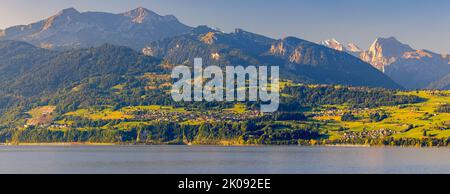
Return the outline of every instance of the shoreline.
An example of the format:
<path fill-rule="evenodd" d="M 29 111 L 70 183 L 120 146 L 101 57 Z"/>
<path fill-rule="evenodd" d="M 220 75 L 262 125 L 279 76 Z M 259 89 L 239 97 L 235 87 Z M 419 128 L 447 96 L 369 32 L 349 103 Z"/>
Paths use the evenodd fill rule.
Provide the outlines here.
<path fill-rule="evenodd" d="M 417 147 L 419 146 L 384 146 L 357 144 L 339 144 L 317 145 L 281 145 L 249 144 L 232 144 L 228 145 L 222 144 L 142 144 L 110 143 L 91 143 L 87 142 L 83 143 L 75 142 L 70 143 L 64 142 L 60 142 L 58 143 L 21 143 L 17 144 L 7 143 L 0 143 L 0 147 L 22 147 L 37 146 L 37 147 L 41 146 L 45 147 L 46 146 L 65 147 L 86 146 L 99 146 L 97 147 L 106 146 L 186 146 L 190 147 L 203 146 L 231 147 L 260 147 L 271 146 L 275 147 L 280 146 L 286 146 L 307 147 L 322 147 L 359 148 L 415 148 L 449 148 L 445 146 Z"/>
<path fill-rule="evenodd" d="M 21 143 L 17 144 L 5 143 L 1 143 L 0 146 L 25 146 L 23 147 L 30 146 L 115 146 L 120 145 L 122 144 L 106 143 Z"/>
<path fill-rule="evenodd" d="M 372 147 L 372 148 L 376 147 L 380 147 L 379 146 L 375 146 L 360 144 L 330 144 L 328 145 L 320 145 L 318 146 L 329 147 L 361 147 L 368 148 Z M 399 146 L 381 146 L 382 147 L 401 147 Z"/>

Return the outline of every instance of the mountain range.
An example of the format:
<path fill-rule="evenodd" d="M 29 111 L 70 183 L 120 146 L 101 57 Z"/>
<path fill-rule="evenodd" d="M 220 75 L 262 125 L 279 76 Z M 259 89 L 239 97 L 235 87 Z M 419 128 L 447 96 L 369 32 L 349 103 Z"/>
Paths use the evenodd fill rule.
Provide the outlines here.
<path fill-rule="evenodd" d="M 8 80 L 22 73 L 37 63 L 42 64 L 46 59 L 39 58 L 40 54 L 47 57 L 57 55 L 64 51 L 96 47 L 106 44 L 118 45 L 131 48 L 144 54 L 164 59 L 174 64 L 189 63 L 195 57 L 204 57 L 208 64 L 228 65 L 232 64 L 253 65 L 280 65 L 283 69 L 282 74 L 287 78 L 306 83 L 339 84 L 361 86 L 416 89 L 441 89 L 450 88 L 450 55 L 437 53 L 423 49 L 419 50 L 401 42 L 394 37 L 382 38 L 377 38 L 366 51 L 354 43 L 343 44 L 333 38 L 316 44 L 308 41 L 293 37 L 287 37 L 279 40 L 238 29 L 231 33 L 227 33 L 204 26 L 193 28 L 182 23 L 173 15 L 162 16 L 145 8 L 139 7 L 133 10 L 117 14 L 98 12 L 80 12 L 73 8 L 65 9 L 50 17 L 32 24 L 15 26 L 0 31 L 0 40 L 6 41 L 1 46 L 6 46 L 0 56 L 0 72 L 3 76 L 0 80 Z M 28 59 L 20 56 L 12 61 L 9 53 L 21 50 L 33 53 Z M 370 65 L 383 73 L 376 72 Z M 28 44 L 7 41 L 20 41 Z M 334 49 L 329 50 L 319 45 Z"/>
<path fill-rule="evenodd" d="M 340 51 L 347 52 L 355 56 L 359 57 L 359 56 L 363 51 L 360 47 L 353 43 L 349 43 L 346 45 L 344 45 L 335 39 L 333 37 L 332 39 L 326 40 L 321 42 L 321 44 L 330 48 Z"/>
<path fill-rule="evenodd" d="M 427 88 L 434 89 L 444 89 L 449 87 L 450 67 L 450 59 L 449 55 L 436 53 L 428 50 L 420 49 L 422 50 L 415 49 L 408 45 L 400 42 L 394 37 L 389 37 L 387 38 L 377 38 L 369 48 L 368 50 L 364 51 L 363 50 L 357 51 L 348 49 L 336 40 L 333 39 L 321 42 L 321 44 L 328 47 L 339 51 L 346 52 L 358 57 L 362 60 L 373 65 L 376 68 L 385 73 L 385 74 L 404 87 L 408 89 L 423 89 Z"/>
<path fill-rule="evenodd" d="M 65 63 L 61 56 L 72 50 L 83 53 L 85 48 L 97 47 L 107 44 L 129 47 L 144 54 L 169 61 L 172 65 L 192 63 L 194 57 L 203 57 L 205 64 L 212 65 L 279 65 L 282 69 L 282 76 L 299 82 L 315 84 L 337 84 L 358 86 L 379 87 L 398 89 L 402 87 L 368 64 L 353 56 L 308 41 L 293 37 L 287 37 L 279 40 L 238 29 L 231 33 L 226 33 L 204 26 L 193 28 L 183 24 L 173 16 L 162 16 L 144 8 L 140 7 L 124 13 L 116 14 L 96 12 L 80 12 L 73 8 L 65 9 L 55 15 L 41 21 L 27 25 L 16 26 L 5 29 L 2 34 L 0 40 L 15 41 L 23 41 L 30 44 L 10 42 L 3 42 L 6 46 L 4 53 L 16 50 L 15 45 L 30 47 L 27 52 L 35 53 L 34 58 L 43 52 L 44 59 L 19 62 L 15 60 L 3 63 L 6 71 L 0 73 L 12 75 L 20 78 L 23 74 L 25 69 L 32 69 L 38 66 L 43 69 L 48 65 L 52 64 L 54 68 L 48 69 L 48 74 L 52 75 L 51 69 L 55 71 L 66 71 L 64 64 L 56 65 L 52 57 L 61 58 L 58 62 Z M 20 82 L 16 80 L 16 88 L 31 88 L 22 84 L 28 83 L 25 79 Z M 28 72 L 27 77 L 33 77 L 44 70 L 39 70 Z M 52 82 L 69 82 L 64 76 L 54 80 L 46 80 Z M 17 67 L 12 63 L 20 63 Z M 83 57 L 78 60 L 83 61 Z"/>
<path fill-rule="evenodd" d="M 181 23 L 173 15 L 162 16 L 140 6 L 139 8 L 124 13 L 116 14 L 97 12 L 87 12 L 81 13 L 73 8 L 65 9 L 50 17 L 32 24 L 15 26 L 3 30 L 0 34 L 0 40 L 9 40 L 26 41 L 38 47 L 60 50 L 64 50 L 76 48 L 83 48 L 99 46 L 105 43 L 115 44 L 130 47 L 134 49 L 142 49 L 144 45 L 153 41 L 180 34 L 186 33 L 192 28 Z"/>
<path fill-rule="evenodd" d="M 211 65 L 241 65 L 245 66 L 252 65 L 258 66 L 263 65 L 279 65 L 281 69 L 281 76 L 298 82 L 316 84 L 338 84 L 358 86 L 380 87 L 391 88 L 402 88 L 386 76 L 368 64 L 346 53 L 336 51 L 328 48 L 308 41 L 293 37 L 288 37 L 277 40 L 266 37 L 240 29 L 236 29 L 233 33 L 227 33 L 215 30 L 206 26 L 199 26 L 191 31 L 190 33 L 154 42 L 145 48 L 146 54 L 158 58 L 162 58 L 172 64 L 188 64 L 196 57 L 202 57 L 205 63 Z"/>
<path fill-rule="evenodd" d="M 204 144 L 251 145 L 255 144 L 336 145 L 340 144 L 409 145 L 448 145 L 448 140 L 444 130 L 450 129 L 449 118 L 448 91 L 408 91 L 405 89 L 429 88 L 450 90 L 450 56 L 438 54 L 427 50 L 417 50 L 393 37 L 376 39 L 367 51 L 353 43 L 343 44 L 335 39 L 316 43 L 296 37 L 272 38 L 238 28 L 231 32 L 226 32 L 203 25 L 191 27 L 180 22 L 173 15 L 164 16 L 140 7 L 124 13 L 80 12 L 72 8 L 66 9 L 44 20 L 27 25 L 15 26 L 0 31 L 0 143 L 13 144 L 24 142 L 31 143 L 75 142 L 137 144 Z M 192 102 L 171 100 L 172 81 L 171 70 L 177 65 L 193 66 L 194 58 L 203 58 L 203 65 L 232 66 L 280 66 L 281 87 L 278 112 L 263 114 L 257 110 L 261 102 Z M 405 138 L 396 140 L 397 134 Z"/>
<path fill-rule="evenodd" d="M 50 17 L 34 23 L 10 27 L 0 31 L 0 39 L 5 47 L 1 48 L 0 70 L 1 80 L 10 80 L 39 64 L 39 66 L 49 61 L 51 57 L 59 55 L 69 50 L 76 50 L 100 46 L 107 44 L 129 47 L 145 55 L 163 59 L 173 64 L 189 64 L 194 57 L 203 57 L 206 63 L 212 65 L 280 65 L 282 69 L 282 76 L 299 82 L 321 84 L 338 84 L 375 87 L 418 89 L 428 88 L 437 89 L 450 88 L 450 56 L 433 52 L 428 50 L 417 50 L 393 37 L 385 38 L 377 38 L 369 48 L 365 50 L 353 43 L 343 44 L 335 39 L 326 40 L 318 44 L 294 37 L 275 39 L 238 29 L 231 33 L 227 33 L 205 26 L 201 26 L 193 28 L 182 23 L 173 15 L 162 16 L 145 8 L 139 7 L 133 10 L 118 14 L 98 12 L 80 12 L 73 8 L 65 9 Z M 11 60 L 10 53 L 19 51 L 31 52 L 30 58 L 24 58 L 25 54 Z M 27 44 L 13 41 L 27 42 Z"/>

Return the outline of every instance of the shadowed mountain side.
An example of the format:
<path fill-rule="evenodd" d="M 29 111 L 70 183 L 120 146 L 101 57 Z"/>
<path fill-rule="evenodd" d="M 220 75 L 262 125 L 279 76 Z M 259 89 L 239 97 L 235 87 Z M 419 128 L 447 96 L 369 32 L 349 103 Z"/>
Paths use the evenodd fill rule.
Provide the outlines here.
<path fill-rule="evenodd" d="M 144 49 L 145 54 L 164 59 L 173 64 L 192 64 L 193 59 L 197 57 L 203 57 L 204 64 L 221 66 L 230 65 L 241 65 L 245 66 L 252 65 L 279 65 L 281 68 L 281 73 L 283 77 L 306 83 L 333 84 L 340 84 L 358 86 L 381 87 L 397 89 L 402 88 L 388 77 L 363 61 L 346 53 L 337 51 L 308 41 L 292 37 L 276 40 L 268 38 L 239 29 L 232 33 L 226 33 L 211 29 L 204 26 L 200 26 L 191 31 L 191 33 L 154 42 Z"/>
<path fill-rule="evenodd" d="M 25 59 L 33 56 L 41 61 L 32 61 L 20 60 L 27 64 L 25 70 L 9 68 L 0 69 L 0 74 L 6 74 L 12 72 L 16 75 L 2 85 L 1 88 L 11 93 L 15 93 L 26 96 L 37 96 L 46 92 L 53 92 L 64 86 L 68 86 L 73 85 L 84 79 L 97 78 L 95 77 L 104 78 L 109 77 L 113 79 L 120 79 L 120 76 L 125 75 L 142 74 L 156 69 L 160 61 L 151 57 L 145 56 L 127 47 L 105 44 L 101 46 L 94 48 L 69 51 L 57 53 L 44 50 L 28 45 L 28 49 L 40 52 L 26 53 L 22 55 Z M 20 48 L 27 44 L 14 42 L 16 43 L 12 43 Z M 40 56 L 37 54 L 44 54 Z M 5 67 L 13 66 L 11 65 Z"/>

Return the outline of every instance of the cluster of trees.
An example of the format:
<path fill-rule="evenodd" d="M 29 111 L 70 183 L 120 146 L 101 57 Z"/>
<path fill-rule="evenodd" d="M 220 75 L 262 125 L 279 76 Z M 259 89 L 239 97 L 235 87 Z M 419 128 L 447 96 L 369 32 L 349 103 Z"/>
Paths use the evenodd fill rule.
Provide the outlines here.
<path fill-rule="evenodd" d="M 384 113 L 375 112 L 377 113 L 373 113 L 369 115 L 369 119 L 373 122 L 378 122 L 383 121 L 383 120 L 388 118 L 389 117 L 386 113 L 382 112 Z"/>
<path fill-rule="evenodd" d="M 350 122 L 355 121 L 359 120 L 358 119 L 356 116 L 349 112 L 344 113 L 341 117 L 341 121 Z"/>
<path fill-rule="evenodd" d="M 165 122 L 151 125 L 137 127 L 127 131 L 98 129 L 84 130 L 71 129 L 64 131 L 59 131 L 49 130 L 45 128 L 31 127 L 24 130 L 4 129 L 0 131 L 0 142 L 15 143 L 23 142 L 32 143 L 75 142 L 86 143 L 132 143 L 155 144 L 185 144 L 189 143 L 198 144 L 217 144 L 223 141 L 227 141 L 242 144 L 259 144 L 282 145 L 332 145 L 347 144 L 360 145 L 383 146 L 411 146 L 422 147 L 435 146 L 446 147 L 450 146 L 450 138 L 433 138 L 425 135 L 423 138 L 397 138 L 389 137 L 376 139 L 364 138 L 342 139 L 336 139 L 332 140 L 328 139 L 326 134 L 322 134 L 315 128 L 311 126 L 297 127 L 294 129 L 290 126 L 282 124 L 269 124 L 268 122 L 256 123 L 251 122 L 233 123 L 220 123 L 210 124 L 206 123 L 198 126 L 188 125 L 181 125 L 177 123 Z"/>
<path fill-rule="evenodd" d="M 109 142 L 112 143 L 131 142 L 135 136 L 130 132 L 114 130 L 102 130 L 98 129 L 86 130 L 78 130 L 72 129 L 64 131 L 59 131 L 51 130 L 44 128 L 37 128 L 31 127 L 24 130 L 7 129 L 0 132 L 0 138 L 1 142 L 18 143 L 22 142 L 31 143 L 43 143 L 78 142 L 101 143 L 105 143 Z"/>
<path fill-rule="evenodd" d="M 450 113 L 450 104 L 443 104 L 445 105 L 440 105 L 436 110 L 436 112 L 443 113 Z"/>
<path fill-rule="evenodd" d="M 450 146 L 450 137 L 446 138 L 432 138 L 428 137 L 420 138 L 400 138 L 396 139 L 392 137 L 387 138 L 373 139 L 345 139 L 329 140 L 325 140 L 318 143 L 320 144 L 324 144 L 328 145 L 333 144 L 347 144 L 360 145 L 383 146 L 406 146 L 427 147 L 437 146 L 440 147 L 446 147 Z"/>
<path fill-rule="evenodd" d="M 299 112 L 278 112 L 273 115 L 273 120 L 278 121 L 290 121 L 288 120 L 295 121 L 304 121 L 308 119 L 303 113 Z"/>
<path fill-rule="evenodd" d="M 216 144 L 222 141 L 230 141 L 242 144 L 297 144 L 299 139 L 318 139 L 324 137 L 316 128 L 305 126 L 290 126 L 286 124 L 274 124 L 271 122 L 262 122 L 256 123 L 250 120 L 249 122 L 229 123 L 225 122 L 211 123 L 206 123 L 199 125 L 183 125 L 178 123 L 166 122 L 138 126 L 130 130 L 120 130 L 93 128 L 86 130 L 69 129 L 64 131 L 50 130 L 46 128 L 36 127 L 29 127 L 23 130 L 7 129 L 0 131 L 0 142 L 6 142 L 17 143 L 21 142 L 34 143 L 73 142 L 106 143 L 133 143 L 156 144 L 185 144 L 189 143 L 200 144 Z"/>

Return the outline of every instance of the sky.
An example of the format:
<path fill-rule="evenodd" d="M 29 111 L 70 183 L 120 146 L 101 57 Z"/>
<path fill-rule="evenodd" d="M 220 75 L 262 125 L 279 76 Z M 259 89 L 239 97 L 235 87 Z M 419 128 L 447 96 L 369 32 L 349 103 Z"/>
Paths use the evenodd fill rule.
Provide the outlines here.
<path fill-rule="evenodd" d="M 15 25 L 32 23 L 48 17 L 65 8 L 73 7 L 80 11 L 98 11 L 116 13 L 121 13 L 141 6 L 162 15 L 173 14 L 182 22 L 191 26 L 206 25 L 219 28 L 228 32 L 238 28 L 275 38 L 282 38 L 288 36 L 293 36 L 316 42 L 331 38 L 335 38 L 343 43 L 353 42 L 366 50 L 377 37 L 388 37 L 393 36 L 417 49 L 426 49 L 441 53 L 450 53 L 450 1 L 446 0 L 311 0 L 37 0 L 0 0 L 0 30 Z"/>

